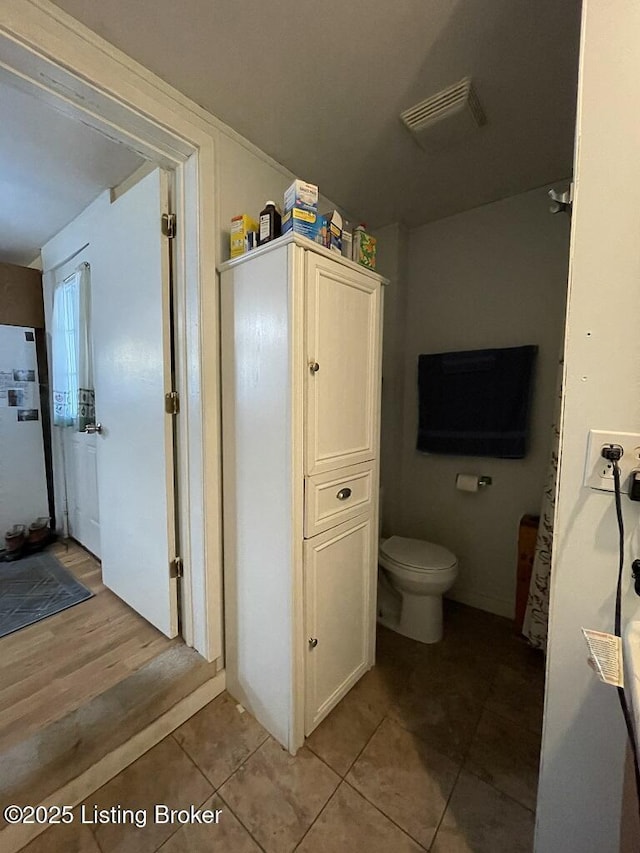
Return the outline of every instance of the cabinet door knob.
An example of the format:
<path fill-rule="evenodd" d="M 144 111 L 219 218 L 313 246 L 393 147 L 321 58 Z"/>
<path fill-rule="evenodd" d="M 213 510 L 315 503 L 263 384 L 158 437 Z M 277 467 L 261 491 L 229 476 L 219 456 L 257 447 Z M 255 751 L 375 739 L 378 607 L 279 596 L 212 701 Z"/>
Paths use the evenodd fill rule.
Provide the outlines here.
<path fill-rule="evenodd" d="M 348 487 L 344 487 L 337 492 L 336 496 L 338 500 L 343 501 L 349 498 L 352 494 L 352 490 Z"/>
<path fill-rule="evenodd" d="M 320 366 L 317 362 L 313 361 L 315 362 L 310 362 L 309 366 L 310 372 L 314 374 L 318 372 L 320 368 Z"/>
<path fill-rule="evenodd" d="M 316 638 L 309 638 L 308 642 L 309 646 L 309 648 L 313 649 L 314 648 L 318 645 L 318 639 Z"/>

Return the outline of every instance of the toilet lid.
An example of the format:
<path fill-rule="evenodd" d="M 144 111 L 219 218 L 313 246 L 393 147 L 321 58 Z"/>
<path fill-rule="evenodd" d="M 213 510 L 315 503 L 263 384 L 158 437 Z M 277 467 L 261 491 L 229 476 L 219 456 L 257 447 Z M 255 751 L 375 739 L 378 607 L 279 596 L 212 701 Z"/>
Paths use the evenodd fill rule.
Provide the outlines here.
<path fill-rule="evenodd" d="M 439 545 L 422 540 L 393 536 L 382 544 L 381 550 L 384 554 L 397 563 L 419 569 L 434 570 L 451 568 L 456 562 L 456 556 L 445 548 Z"/>

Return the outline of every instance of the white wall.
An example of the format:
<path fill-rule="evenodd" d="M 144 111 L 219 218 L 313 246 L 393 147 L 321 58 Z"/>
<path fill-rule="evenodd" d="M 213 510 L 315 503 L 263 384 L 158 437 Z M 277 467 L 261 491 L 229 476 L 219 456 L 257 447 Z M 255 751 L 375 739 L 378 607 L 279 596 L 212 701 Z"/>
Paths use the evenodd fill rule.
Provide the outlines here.
<path fill-rule="evenodd" d="M 287 169 L 271 160 L 265 155 L 261 156 L 235 139 L 220 131 L 216 134 L 216 168 L 218 179 L 218 262 L 229 259 L 229 231 L 231 218 L 242 213 L 247 213 L 257 219 L 267 200 L 271 199 L 282 206 L 284 192 L 292 182 L 294 176 Z M 323 213 L 338 206 L 321 195 L 319 201 L 319 209 Z M 300 179 L 313 182 L 313 176 L 299 175 Z"/>
<path fill-rule="evenodd" d="M 376 232 L 377 244 L 377 270 L 390 280 L 390 284 L 383 289 L 384 305 L 381 425 L 381 464 L 380 481 L 383 488 L 381 512 L 383 535 L 390 536 L 401 527 L 401 476 L 404 411 L 404 365 L 407 294 L 408 231 L 404 225 L 396 223 L 380 229 Z"/>
<path fill-rule="evenodd" d="M 45 467 L 43 438 L 35 341 L 28 342 L 24 334 L 35 330 L 16 326 L 0 325 L 0 547 L 4 547 L 4 534 L 15 524 L 29 525 L 35 518 L 49 515 Z M 34 371 L 35 382 L 16 382 L 15 387 L 23 390 L 25 395 L 24 403 L 19 407 L 7 406 L 8 400 L 4 379 L 15 369 Z M 18 421 L 18 410 L 37 409 L 38 421 Z"/>
<path fill-rule="evenodd" d="M 404 412 L 400 482 L 394 485 L 401 517 L 394 532 L 443 543 L 459 557 L 460 577 L 451 595 L 462 602 L 507 616 L 514 615 L 518 525 L 522 514 L 539 512 L 550 446 L 555 384 L 561 344 L 567 284 L 569 221 L 567 215 L 550 215 L 546 187 L 413 229 L 409 234 L 408 287 L 403 343 Z M 419 353 L 526 345 L 539 345 L 531 423 L 530 448 L 524 460 L 507 460 L 423 454 L 415 450 L 417 423 L 417 361 Z M 476 495 L 455 490 L 456 473 L 490 474 L 494 485 Z M 398 441 L 389 430 L 382 435 L 382 445 Z"/>
<path fill-rule="evenodd" d="M 586 0 L 583 10 L 583 33 L 577 128 L 576 181 L 571 254 L 564 417 L 553 570 L 548 672 L 536 849 L 537 853 L 617 853 L 625 735 L 615 690 L 599 684 L 588 666 L 580 626 L 612 631 L 617 564 L 617 535 L 612 496 L 593 493 L 581 487 L 588 428 L 638 431 L 640 427 L 640 173 L 638 166 L 640 147 L 640 4 L 628 0 Z M 640 554 L 639 505 L 623 500 L 627 535 L 625 589 L 625 617 L 638 616 L 640 602 L 630 589 L 630 560 Z"/>

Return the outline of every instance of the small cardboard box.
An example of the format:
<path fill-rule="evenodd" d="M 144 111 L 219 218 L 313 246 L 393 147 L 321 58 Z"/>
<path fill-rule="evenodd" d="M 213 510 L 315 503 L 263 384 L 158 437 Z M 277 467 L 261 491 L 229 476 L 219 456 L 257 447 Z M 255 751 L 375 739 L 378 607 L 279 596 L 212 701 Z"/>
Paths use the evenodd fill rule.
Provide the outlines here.
<path fill-rule="evenodd" d="M 323 215 L 326 223 L 325 240 L 325 247 L 330 249 L 338 254 L 342 254 L 342 231 L 343 221 L 341 215 L 335 210 Z"/>
<path fill-rule="evenodd" d="M 376 270 L 376 238 L 359 229 L 355 229 L 353 233 L 353 260 L 358 263 L 372 270 Z"/>
<path fill-rule="evenodd" d="M 295 208 L 312 212 L 317 212 L 318 200 L 318 186 L 299 180 L 295 180 L 291 186 L 284 192 L 284 214 Z"/>
<path fill-rule="evenodd" d="M 282 218 L 282 235 L 292 231 L 314 241 L 325 246 L 325 237 L 326 227 L 324 217 L 315 211 L 305 210 L 296 207 L 286 212 Z"/>
<path fill-rule="evenodd" d="M 249 248 L 248 243 L 248 233 L 258 231 L 258 224 L 253 218 L 246 214 L 242 214 L 232 218 L 230 232 L 230 256 L 232 259 L 240 256 L 247 252 Z"/>

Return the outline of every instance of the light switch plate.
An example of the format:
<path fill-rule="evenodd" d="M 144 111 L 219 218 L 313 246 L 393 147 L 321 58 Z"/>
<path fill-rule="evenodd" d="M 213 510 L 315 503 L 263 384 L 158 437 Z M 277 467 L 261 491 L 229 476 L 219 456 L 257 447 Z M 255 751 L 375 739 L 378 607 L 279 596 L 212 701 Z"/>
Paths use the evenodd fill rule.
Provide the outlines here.
<path fill-rule="evenodd" d="M 631 474 L 634 470 L 640 469 L 640 434 L 602 430 L 590 430 L 588 439 L 583 486 L 599 491 L 614 492 L 613 465 L 601 456 L 602 447 L 610 444 L 619 445 L 623 448 L 623 454 L 618 464 L 621 472 L 621 490 L 623 494 L 628 494 Z"/>

